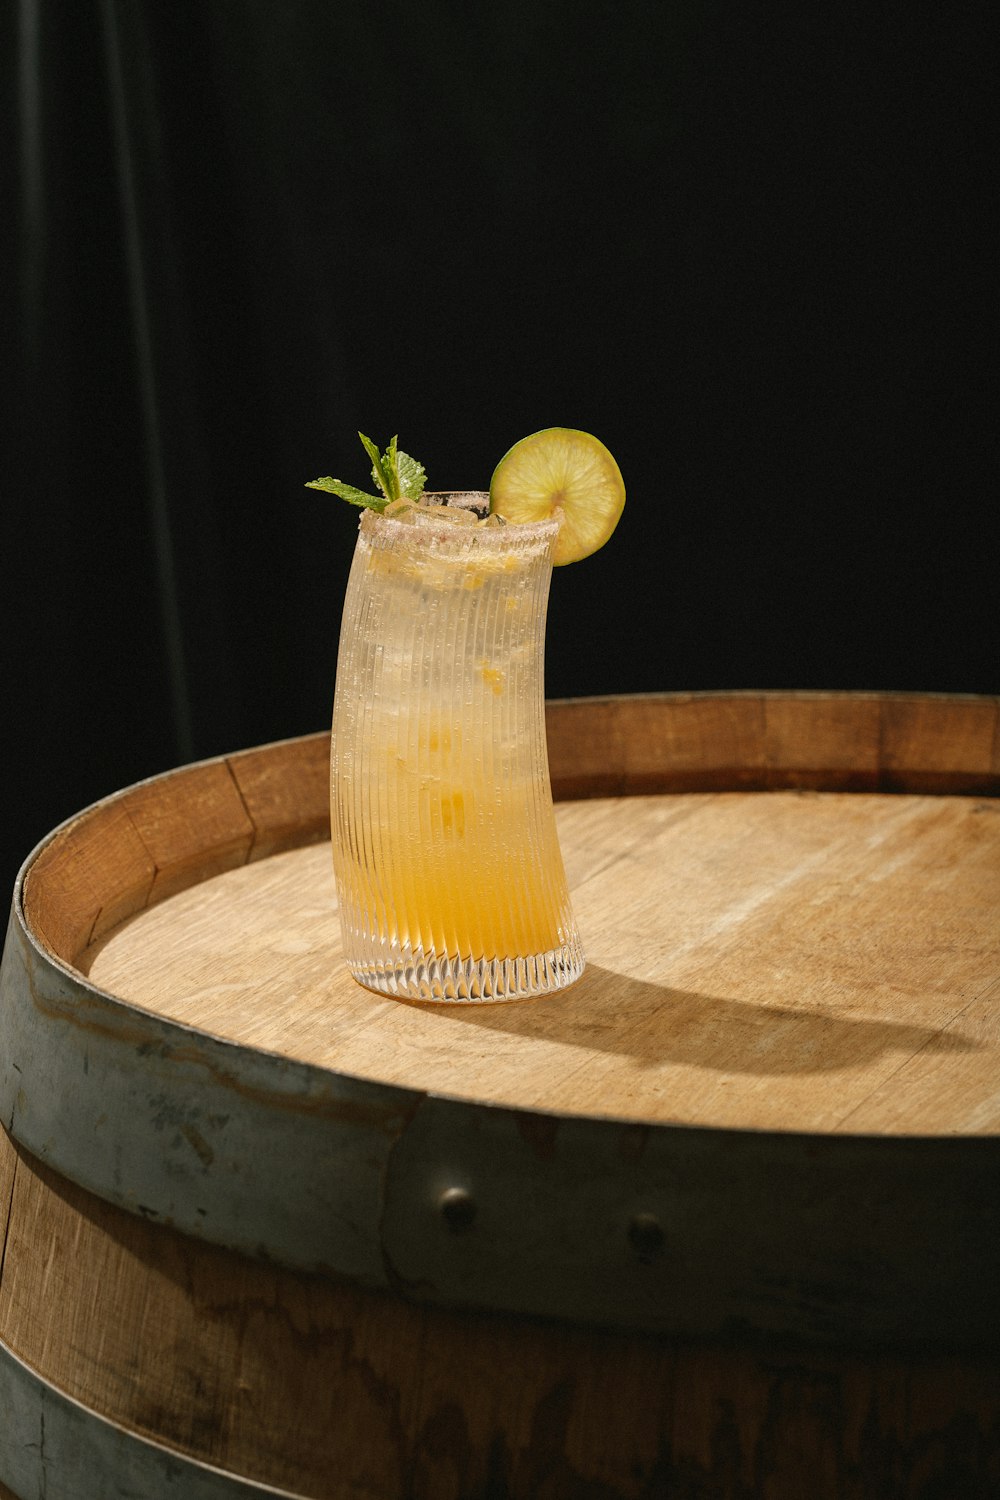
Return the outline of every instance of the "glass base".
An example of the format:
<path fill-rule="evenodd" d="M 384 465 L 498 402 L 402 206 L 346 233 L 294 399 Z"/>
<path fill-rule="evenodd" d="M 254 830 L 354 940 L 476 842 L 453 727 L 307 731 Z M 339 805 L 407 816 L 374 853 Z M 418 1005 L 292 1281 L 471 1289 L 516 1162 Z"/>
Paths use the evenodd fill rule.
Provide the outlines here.
<path fill-rule="evenodd" d="M 348 963 L 352 976 L 366 988 L 394 998 L 441 1003 L 497 1003 L 550 994 L 568 987 L 584 973 L 585 957 L 578 939 L 559 948 L 527 957 L 478 959 L 428 954 L 421 952 L 388 954 L 385 960 L 367 964 Z"/>

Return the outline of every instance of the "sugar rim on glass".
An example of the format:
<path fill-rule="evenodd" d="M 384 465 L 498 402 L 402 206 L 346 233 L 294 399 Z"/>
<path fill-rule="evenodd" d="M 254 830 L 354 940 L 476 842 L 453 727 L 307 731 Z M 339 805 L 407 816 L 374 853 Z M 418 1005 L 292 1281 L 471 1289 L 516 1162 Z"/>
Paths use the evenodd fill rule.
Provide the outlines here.
<path fill-rule="evenodd" d="M 546 542 L 558 532 L 561 522 L 558 516 L 532 522 L 508 522 L 494 528 L 482 525 L 460 526 L 448 521 L 435 521 L 432 510 L 416 505 L 424 514 L 419 522 L 404 521 L 370 509 L 364 509 L 358 525 L 368 537 L 373 538 L 392 530 L 408 539 L 432 542 L 450 541 L 458 545 L 472 545 L 498 549 L 518 543 Z M 424 498 L 446 500 L 454 508 L 481 509 L 489 505 L 489 492 L 465 491 L 425 492 Z"/>

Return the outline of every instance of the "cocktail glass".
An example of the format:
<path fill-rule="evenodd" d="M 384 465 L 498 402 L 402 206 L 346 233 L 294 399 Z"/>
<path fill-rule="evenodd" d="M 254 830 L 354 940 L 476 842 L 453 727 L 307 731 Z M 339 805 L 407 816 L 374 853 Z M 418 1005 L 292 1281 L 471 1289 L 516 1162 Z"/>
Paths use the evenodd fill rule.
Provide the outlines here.
<path fill-rule="evenodd" d="M 331 752 L 331 811 L 333 851 L 345 956 L 352 976 L 369 989 L 411 1000 L 468 1002 L 508 1000 L 559 990 L 583 973 L 584 957 L 570 902 L 554 817 L 546 751 L 543 672 L 544 627 L 557 521 L 518 525 L 476 519 L 489 508 L 486 494 L 448 494 L 394 516 L 363 511 L 346 595 L 338 658 Z"/>

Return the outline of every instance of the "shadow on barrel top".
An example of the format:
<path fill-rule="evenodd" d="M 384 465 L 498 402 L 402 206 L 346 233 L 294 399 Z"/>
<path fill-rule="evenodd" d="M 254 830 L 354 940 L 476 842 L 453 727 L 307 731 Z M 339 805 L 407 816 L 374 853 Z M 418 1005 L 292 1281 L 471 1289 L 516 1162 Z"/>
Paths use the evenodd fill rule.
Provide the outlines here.
<path fill-rule="evenodd" d="M 754 1076 L 819 1073 L 864 1067 L 886 1052 L 896 1052 L 909 1057 L 925 1049 L 942 1052 L 969 1052 L 979 1045 L 967 1037 L 924 1026 L 871 1019 L 813 1006 L 800 1008 L 735 999 L 682 990 L 589 964 L 581 979 L 564 992 L 511 1004 L 440 1008 L 449 1018 L 504 1033 L 588 1050 L 623 1055 L 651 1068 L 675 1065 Z"/>

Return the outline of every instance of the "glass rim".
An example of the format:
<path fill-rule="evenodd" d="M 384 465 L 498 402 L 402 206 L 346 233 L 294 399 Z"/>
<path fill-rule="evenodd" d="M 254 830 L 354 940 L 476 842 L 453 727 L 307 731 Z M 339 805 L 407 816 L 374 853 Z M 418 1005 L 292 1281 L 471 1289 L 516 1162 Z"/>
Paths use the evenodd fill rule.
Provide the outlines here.
<path fill-rule="evenodd" d="M 383 529 L 396 533 L 394 539 L 404 536 L 419 541 L 451 541 L 460 544 L 499 548 L 517 543 L 545 542 L 557 535 L 561 522 L 560 517 L 554 516 L 537 521 L 525 522 L 505 521 L 502 526 L 488 527 L 482 525 L 459 526 L 447 521 L 435 521 L 432 512 L 419 522 L 407 522 L 366 507 L 358 525 L 374 537 Z M 456 508 L 472 510 L 489 506 L 489 491 L 429 491 L 421 498 L 446 499 Z"/>

